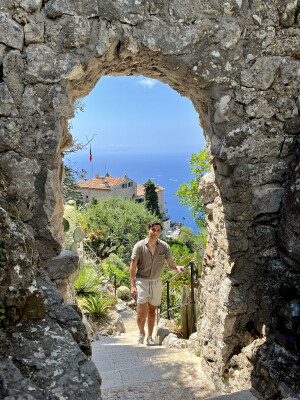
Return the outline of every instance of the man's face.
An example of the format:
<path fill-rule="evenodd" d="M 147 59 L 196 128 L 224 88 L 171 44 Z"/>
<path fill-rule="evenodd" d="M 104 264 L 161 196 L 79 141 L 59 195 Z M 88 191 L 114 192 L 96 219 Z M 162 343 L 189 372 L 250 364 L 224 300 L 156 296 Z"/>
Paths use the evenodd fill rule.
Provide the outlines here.
<path fill-rule="evenodd" d="M 160 238 L 159 237 L 161 233 L 161 229 L 160 225 L 155 225 L 153 226 L 149 229 L 148 230 L 149 238 L 154 239 Z"/>

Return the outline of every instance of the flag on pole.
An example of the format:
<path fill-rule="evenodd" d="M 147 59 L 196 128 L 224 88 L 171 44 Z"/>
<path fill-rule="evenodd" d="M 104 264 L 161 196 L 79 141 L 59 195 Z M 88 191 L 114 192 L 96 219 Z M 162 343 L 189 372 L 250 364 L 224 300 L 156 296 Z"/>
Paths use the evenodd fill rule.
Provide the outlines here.
<path fill-rule="evenodd" d="M 92 160 L 92 156 L 91 147 L 91 143 L 90 145 L 90 163 Z"/>

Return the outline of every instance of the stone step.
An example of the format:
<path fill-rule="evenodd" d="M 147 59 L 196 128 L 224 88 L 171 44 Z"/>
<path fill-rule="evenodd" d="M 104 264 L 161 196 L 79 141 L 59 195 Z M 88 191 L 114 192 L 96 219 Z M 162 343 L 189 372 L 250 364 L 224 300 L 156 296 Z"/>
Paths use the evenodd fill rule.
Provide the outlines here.
<path fill-rule="evenodd" d="M 118 303 L 118 311 L 122 316 L 126 331 L 119 336 L 111 337 L 103 336 L 97 341 L 92 344 L 92 358 L 102 378 L 102 383 L 101 387 L 103 400 L 150 400 L 156 399 L 163 400 L 194 400 L 198 399 L 225 400 L 257 400 L 250 391 L 245 391 L 228 395 L 222 395 L 215 387 L 200 371 L 200 359 L 186 349 L 170 348 L 158 346 L 136 345 L 138 334 L 135 312 Z"/>

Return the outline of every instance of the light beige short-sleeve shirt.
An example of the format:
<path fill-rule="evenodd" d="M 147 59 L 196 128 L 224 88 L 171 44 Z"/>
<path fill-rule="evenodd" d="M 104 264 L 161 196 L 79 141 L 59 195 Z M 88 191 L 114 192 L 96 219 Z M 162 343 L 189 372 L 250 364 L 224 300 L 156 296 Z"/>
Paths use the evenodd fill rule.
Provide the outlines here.
<path fill-rule="evenodd" d="M 172 257 L 170 248 L 168 244 L 162 240 L 158 239 L 158 244 L 153 255 L 150 250 L 148 243 L 148 237 L 136 243 L 136 245 L 134 246 L 131 258 L 137 261 L 137 271 L 136 276 L 137 278 L 149 280 L 158 279 L 161 275 L 163 273 L 165 260 Z"/>

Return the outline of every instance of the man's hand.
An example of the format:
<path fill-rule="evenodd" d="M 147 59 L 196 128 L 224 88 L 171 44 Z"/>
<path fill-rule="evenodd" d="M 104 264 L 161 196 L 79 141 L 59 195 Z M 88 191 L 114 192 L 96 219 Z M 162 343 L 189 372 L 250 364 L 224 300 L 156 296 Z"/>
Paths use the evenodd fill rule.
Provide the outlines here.
<path fill-rule="evenodd" d="M 181 273 L 183 273 L 185 269 L 184 266 L 177 266 L 173 258 L 171 257 L 167 259 L 167 263 L 170 268 L 174 270 L 176 270 Z"/>
<path fill-rule="evenodd" d="M 137 290 L 135 284 L 135 277 L 137 265 L 137 261 L 132 259 L 131 262 L 130 267 L 130 271 L 131 289 L 131 295 L 135 301 L 136 299 L 137 301 Z"/>
<path fill-rule="evenodd" d="M 131 295 L 134 300 L 137 300 L 137 288 L 135 286 L 131 286 Z"/>

